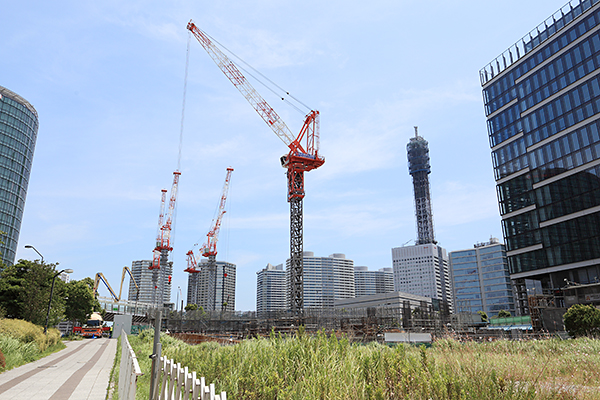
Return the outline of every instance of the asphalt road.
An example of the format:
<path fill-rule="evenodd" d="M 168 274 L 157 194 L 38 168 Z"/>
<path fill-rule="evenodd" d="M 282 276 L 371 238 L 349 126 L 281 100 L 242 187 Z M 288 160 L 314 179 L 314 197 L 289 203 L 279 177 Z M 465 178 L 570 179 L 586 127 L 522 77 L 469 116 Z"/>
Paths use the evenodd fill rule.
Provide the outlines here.
<path fill-rule="evenodd" d="M 22 400 L 26 399 L 45 400 L 86 400 L 102 400 L 106 399 L 110 371 L 116 354 L 117 339 L 100 338 L 68 342 L 65 349 L 39 360 L 0 374 L 0 400 Z"/>

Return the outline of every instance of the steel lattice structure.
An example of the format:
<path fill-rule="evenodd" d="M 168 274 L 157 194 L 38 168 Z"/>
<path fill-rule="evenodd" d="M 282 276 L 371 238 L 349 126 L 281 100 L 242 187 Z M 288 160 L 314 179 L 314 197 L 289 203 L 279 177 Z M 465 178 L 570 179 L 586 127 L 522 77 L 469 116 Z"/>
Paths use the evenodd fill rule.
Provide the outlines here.
<path fill-rule="evenodd" d="M 416 245 L 432 243 L 436 243 L 434 235 L 433 218 L 430 191 L 430 186 L 428 176 L 431 172 L 428 144 L 426 140 L 418 135 L 417 127 L 415 127 L 415 137 L 411 138 L 407 146 L 407 151 L 409 167 L 409 172 L 413 179 L 413 183 L 415 203 L 415 208 L 417 231 Z"/>

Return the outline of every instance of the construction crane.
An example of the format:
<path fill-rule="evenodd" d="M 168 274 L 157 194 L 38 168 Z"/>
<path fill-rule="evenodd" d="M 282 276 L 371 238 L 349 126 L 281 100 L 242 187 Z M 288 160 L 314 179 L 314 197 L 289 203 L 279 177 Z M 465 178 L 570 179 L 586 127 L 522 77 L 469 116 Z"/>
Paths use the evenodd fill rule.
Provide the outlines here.
<path fill-rule="evenodd" d="M 294 135 L 275 111 L 254 88 L 236 66 L 213 42 L 206 33 L 199 29 L 191 20 L 186 27 L 196 38 L 221 70 L 252 106 L 272 130 L 289 147 L 289 153 L 281 157 L 281 165 L 287 169 L 287 177 L 288 185 L 287 198 L 290 205 L 290 258 L 291 280 L 291 309 L 299 317 L 303 312 L 303 199 L 305 195 L 304 184 L 304 173 L 322 166 L 326 160 L 319 154 L 319 111 L 311 110 L 305 117 L 303 125 L 298 135 Z"/>
<path fill-rule="evenodd" d="M 125 266 L 123 269 L 120 285 L 119 295 L 117 296 L 114 291 L 109 284 L 107 280 L 104 275 L 100 272 L 96 273 L 94 284 L 93 291 L 95 298 L 97 295 L 97 293 L 100 282 L 104 283 L 112 297 L 118 302 L 120 301 L 122 292 L 123 284 L 125 277 L 126 272 L 128 273 L 132 282 L 136 288 L 136 302 L 139 295 L 139 288 L 129 268 Z"/>
<path fill-rule="evenodd" d="M 206 267 L 208 272 L 208 283 L 207 310 L 212 311 L 216 309 L 216 275 L 217 271 L 216 264 L 217 244 L 223 215 L 226 213 L 225 208 L 231 175 L 234 169 L 228 166 L 225 180 L 222 191 L 216 216 L 213 220 L 205 242 L 199 250 L 199 254 L 209 259 Z M 201 272 L 196 259 L 193 249 L 186 253 L 187 257 L 188 265 L 184 272 L 195 273 Z"/>
<path fill-rule="evenodd" d="M 167 193 L 166 189 L 161 189 L 161 202 L 159 215 L 156 245 L 153 251 L 153 262 L 148 268 L 153 271 L 152 280 L 154 288 L 153 299 L 153 304 L 157 304 L 156 293 L 158 286 L 159 269 L 167 266 L 169 255 L 173 249 L 171 241 L 171 232 L 174 219 L 174 212 L 176 204 L 178 184 L 181 173 L 177 169 L 173 174 L 173 182 L 170 194 L 170 198 L 166 216 L 165 215 L 166 197 Z M 161 285 L 161 292 L 159 296 L 161 304 L 163 300 L 163 293 L 164 285 Z"/>

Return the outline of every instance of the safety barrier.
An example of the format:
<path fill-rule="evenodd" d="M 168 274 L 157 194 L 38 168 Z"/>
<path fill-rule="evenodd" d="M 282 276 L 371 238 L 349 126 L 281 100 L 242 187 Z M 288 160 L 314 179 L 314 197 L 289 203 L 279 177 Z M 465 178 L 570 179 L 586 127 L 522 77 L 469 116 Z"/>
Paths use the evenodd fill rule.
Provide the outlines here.
<path fill-rule="evenodd" d="M 171 359 L 164 357 L 160 357 L 161 365 L 162 380 L 159 400 L 170 400 L 174 399 L 181 400 L 226 400 L 226 392 L 223 392 L 219 395 L 215 394 L 215 388 L 214 384 L 206 385 L 204 377 L 196 378 L 196 371 L 188 372 L 188 367 L 182 367 L 180 363 L 176 363 Z"/>
<path fill-rule="evenodd" d="M 135 400 L 137 384 L 137 378 L 143 374 L 140 368 L 135 354 L 129 343 L 126 332 L 121 332 L 121 355 L 118 388 L 119 386 L 119 399 L 124 400 Z"/>

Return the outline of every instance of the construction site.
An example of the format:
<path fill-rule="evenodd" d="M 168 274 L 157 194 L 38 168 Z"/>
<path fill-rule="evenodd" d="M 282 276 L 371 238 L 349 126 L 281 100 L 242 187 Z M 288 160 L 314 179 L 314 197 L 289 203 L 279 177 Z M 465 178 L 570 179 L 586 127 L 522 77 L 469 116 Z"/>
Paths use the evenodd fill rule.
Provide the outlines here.
<path fill-rule="evenodd" d="M 177 164 L 170 192 L 165 189 L 161 190 L 158 224 L 152 259 L 147 265 L 136 265 L 134 272 L 124 267 L 118 296 L 101 273 L 97 274 L 94 290 L 97 294 L 99 283 L 104 283 L 112 297 L 103 299 L 106 319 L 111 321 L 111 315 L 125 313 L 134 315 L 134 324 L 152 324 L 159 309 L 162 314 L 162 327 L 170 332 L 189 333 L 235 338 L 265 336 L 272 332 L 293 333 L 301 327 L 308 332 L 326 331 L 344 333 L 350 340 L 365 342 L 381 339 L 386 332 L 408 332 L 427 333 L 437 336 L 452 334 L 457 335 L 476 336 L 488 328 L 477 317 L 453 308 L 447 265 L 436 266 L 432 273 L 442 277 L 440 291 L 443 300 L 415 305 L 406 302 L 397 306 L 383 306 L 359 308 L 307 308 L 304 303 L 303 224 L 304 173 L 321 167 L 325 161 L 319 150 L 320 138 L 319 111 L 311 109 L 276 85 L 277 90 L 282 92 L 281 99 L 307 109 L 303 112 L 304 121 L 298 134 L 293 134 L 278 114 L 256 90 L 237 66 L 215 43 L 211 37 L 190 21 L 187 26 L 190 36 L 195 37 L 217 66 L 288 149 L 279 160 L 287 175 L 287 200 L 290 206 L 289 223 L 290 230 L 286 310 L 259 312 L 235 312 L 235 265 L 216 261 L 217 247 L 222 220 L 226 212 L 227 197 L 233 168 L 228 166 L 215 215 L 202 245 L 195 244 L 187 253 L 188 292 L 186 302 L 199 308 L 183 311 L 183 300 L 178 312 L 179 297 L 175 304 L 171 303 L 171 293 L 173 237 L 179 183 L 189 55 L 186 61 L 182 116 Z M 436 245 L 428 175 L 430 170 L 428 145 L 415 128 L 415 137 L 411 138 L 407 148 L 410 174 L 413 179 L 417 238 L 415 246 Z M 557 319 L 564 304 L 547 296 L 530 296 L 525 299 L 531 312 L 531 332 L 542 332 Z M 121 299 L 123 283 L 127 273 L 130 278 L 129 301 Z M 505 335 L 505 329 L 500 328 L 488 334 Z M 542 323 L 545 315 L 549 322 Z"/>

